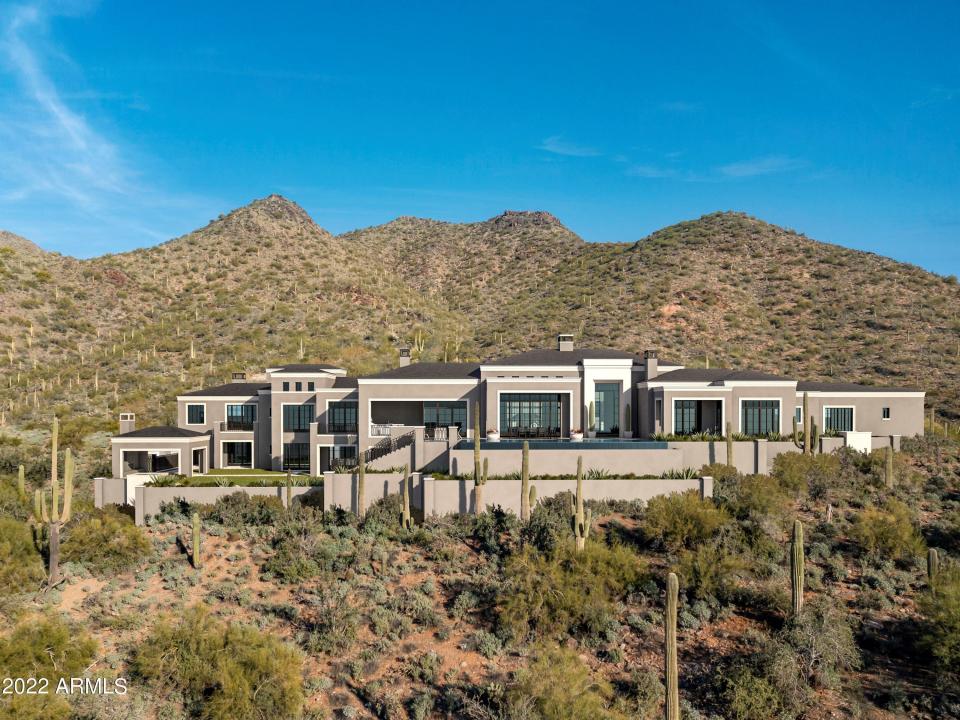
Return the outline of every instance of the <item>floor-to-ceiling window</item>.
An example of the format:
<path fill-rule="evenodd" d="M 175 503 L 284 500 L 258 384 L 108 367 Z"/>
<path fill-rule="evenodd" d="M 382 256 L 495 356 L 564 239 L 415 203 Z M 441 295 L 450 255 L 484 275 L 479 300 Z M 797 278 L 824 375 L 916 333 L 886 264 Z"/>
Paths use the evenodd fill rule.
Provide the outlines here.
<path fill-rule="evenodd" d="M 358 403 L 355 401 L 337 401 L 335 402 L 330 402 L 327 408 L 327 432 L 332 433 L 356 433 L 358 429 Z"/>
<path fill-rule="evenodd" d="M 562 403 L 562 395 L 553 393 L 505 393 L 500 395 L 500 432 L 503 437 L 561 437 Z"/>
<path fill-rule="evenodd" d="M 252 468 L 252 443 L 248 441 L 244 442 L 225 442 L 222 444 L 223 462 L 225 467 L 239 467 Z"/>
<path fill-rule="evenodd" d="M 282 468 L 285 471 L 298 472 L 308 472 L 310 468 L 309 447 L 309 443 L 284 443 L 283 448 L 283 457 Z"/>
<path fill-rule="evenodd" d="M 853 407 L 828 407 L 824 407 L 824 430 L 834 432 L 852 432 L 854 429 L 854 411 Z"/>
<path fill-rule="evenodd" d="M 299 405 L 284 405 L 283 409 L 282 428 L 284 432 L 292 432 L 309 431 L 310 425 L 314 420 L 315 414 L 315 405 L 311 403 Z"/>
<path fill-rule="evenodd" d="M 455 425 L 462 431 L 467 426 L 467 401 L 432 401 L 423 402 L 423 423 L 426 428 L 439 427 L 449 427 Z"/>
<path fill-rule="evenodd" d="M 250 431 L 254 430 L 254 424 L 256 420 L 256 414 L 257 406 L 250 404 L 227 404 L 226 409 L 227 431 Z"/>
<path fill-rule="evenodd" d="M 674 400 L 674 433 L 678 435 L 685 435 L 692 434 L 698 431 L 699 423 L 699 403 L 695 400 Z"/>
<path fill-rule="evenodd" d="M 781 432 L 780 421 L 780 400 L 743 400 L 741 406 L 741 432 L 747 435 L 766 435 Z"/>
<path fill-rule="evenodd" d="M 594 396 L 596 425 L 595 430 L 598 435 L 619 435 L 620 383 L 596 383 Z"/>

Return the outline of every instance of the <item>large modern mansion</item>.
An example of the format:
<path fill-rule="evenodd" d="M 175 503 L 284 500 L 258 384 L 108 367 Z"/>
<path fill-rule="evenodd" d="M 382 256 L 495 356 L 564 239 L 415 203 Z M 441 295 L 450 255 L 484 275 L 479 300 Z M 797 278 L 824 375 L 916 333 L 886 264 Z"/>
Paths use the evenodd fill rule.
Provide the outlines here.
<path fill-rule="evenodd" d="M 317 475 L 335 468 L 355 466 L 361 452 L 369 463 L 394 466 L 410 462 L 412 470 L 449 470 L 455 451 L 472 445 L 474 406 L 480 406 L 482 445 L 486 450 L 517 447 L 522 439 L 541 450 L 579 449 L 602 452 L 606 463 L 629 468 L 634 449 L 651 448 L 674 437 L 724 435 L 729 424 L 739 440 L 785 438 L 792 434 L 795 417 L 802 427 L 802 400 L 807 395 L 809 414 L 824 436 L 882 439 L 923 434 L 924 392 L 917 390 L 842 383 L 807 382 L 750 370 L 687 368 L 658 358 L 652 350 L 639 355 L 623 351 L 575 348 L 572 336 L 560 335 L 555 349 L 535 350 L 481 363 L 412 362 L 409 349 L 401 348 L 398 367 L 374 375 L 350 378 L 343 369 L 326 364 L 292 364 L 266 369 L 264 380 L 252 382 L 238 373 L 233 382 L 177 396 L 177 426 L 136 429 L 133 415 L 122 414 L 120 432 L 113 440 L 113 477 L 136 473 L 176 472 L 188 476 L 220 468 L 259 468 Z"/>

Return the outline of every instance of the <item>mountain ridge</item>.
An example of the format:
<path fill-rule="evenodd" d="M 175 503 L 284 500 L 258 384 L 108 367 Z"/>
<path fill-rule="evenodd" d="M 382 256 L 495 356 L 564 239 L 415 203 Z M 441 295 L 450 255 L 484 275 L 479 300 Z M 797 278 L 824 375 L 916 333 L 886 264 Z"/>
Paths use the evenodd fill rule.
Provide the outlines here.
<path fill-rule="evenodd" d="M 106 423 L 121 406 L 157 420 L 170 420 L 176 392 L 225 381 L 233 370 L 252 372 L 305 357 L 343 365 L 352 373 L 374 372 L 393 365 L 397 343 L 414 343 L 422 360 L 476 360 L 551 345 L 559 332 L 574 332 L 578 343 L 638 352 L 653 347 L 687 365 L 747 367 L 813 380 L 841 380 L 925 387 L 945 418 L 960 418 L 960 290 L 955 281 L 879 255 L 821 242 L 741 213 L 717 212 L 669 226 L 631 243 L 587 243 L 546 211 L 509 211 L 480 222 L 455 223 L 403 216 L 385 224 L 334 235 L 321 228 L 300 205 L 273 194 L 214 219 L 203 227 L 153 247 L 81 260 L 10 243 L 0 255 L 0 361 L 0 410 L 20 426 L 58 405 Z"/>

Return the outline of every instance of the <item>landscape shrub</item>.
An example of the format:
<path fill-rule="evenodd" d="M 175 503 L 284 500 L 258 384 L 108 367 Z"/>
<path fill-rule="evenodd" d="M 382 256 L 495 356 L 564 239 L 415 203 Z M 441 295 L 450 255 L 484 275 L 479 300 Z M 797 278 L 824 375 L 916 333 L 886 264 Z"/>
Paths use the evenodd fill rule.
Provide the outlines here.
<path fill-rule="evenodd" d="M 562 542 L 568 542 L 571 534 L 570 502 L 572 497 L 570 493 L 564 492 L 555 496 L 543 499 L 539 501 L 531 514 L 530 521 L 522 527 L 520 534 L 522 541 L 530 544 L 541 552 L 552 553 Z"/>
<path fill-rule="evenodd" d="M 925 619 L 925 626 L 922 638 L 922 645 L 942 669 L 952 674 L 954 681 L 960 680 L 960 568 L 952 567 L 941 570 L 932 588 L 928 588 L 920 598 L 920 609 Z"/>
<path fill-rule="evenodd" d="M 694 599 L 703 600 L 716 605 L 727 604 L 733 596 L 737 580 L 744 572 L 746 566 L 743 558 L 732 553 L 720 542 L 713 540 L 704 543 L 691 550 L 682 550 L 679 563 L 676 569 L 683 589 Z"/>
<path fill-rule="evenodd" d="M 513 711 L 505 716 L 546 720 L 581 720 L 588 718 L 599 720 L 619 720 L 625 717 L 613 708 L 614 692 L 609 682 L 598 676 L 593 675 L 573 649 L 542 646 L 533 649 L 533 659 L 528 668 L 521 670 L 507 695 L 509 708 Z"/>
<path fill-rule="evenodd" d="M 472 536 L 481 551 L 491 555 L 505 556 L 515 545 L 519 531 L 520 524 L 516 515 L 512 512 L 503 510 L 499 505 L 476 517 L 474 521 Z"/>
<path fill-rule="evenodd" d="M 273 525 L 285 512 L 280 499 L 276 497 L 250 496 L 243 492 L 237 492 L 218 499 L 207 514 L 208 518 L 227 527 L 241 529 L 247 526 Z"/>
<path fill-rule="evenodd" d="M 841 468 L 840 459 L 834 454 L 822 454 L 810 455 L 789 452 L 778 455 L 774 460 L 772 474 L 785 492 L 797 497 L 812 491 L 815 496 L 821 497 L 827 489 L 837 484 Z"/>
<path fill-rule="evenodd" d="M 302 622 L 304 629 L 299 636 L 300 642 L 308 652 L 332 654 L 345 650 L 355 641 L 360 622 L 360 616 L 350 596 L 350 586 L 347 582 L 324 583 L 315 597 L 310 598 L 309 620 Z"/>
<path fill-rule="evenodd" d="M 724 706 L 725 716 L 731 720 L 765 720 L 781 716 L 784 710 L 782 698 L 779 691 L 768 678 L 749 667 L 741 666 L 731 671 L 720 673 L 720 697 Z"/>
<path fill-rule="evenodd" d="M 82 563 L 90 570 L 97 573 L 117 573 L 137 566 L 151 554 L 152 546 L 144 532 L 127 516 L 113 506 L 102 510 L 94 510 L 68 526 L 63 541 L 62 557 L 64 561 Z"/>
<path fill-rule="evenodd" d="M 32 528 L 24 522 L 9 517 L 0 517 L 0 594 L 10 594 L 27 592 L 37 590 L 45 579 L 45 573 L 42 558 L 34 544 Z"/>
<path fill-rule="evenodd" d="M 50 684 L 48 696 L 20 695 L 9 696 L 0 701 L 0 720 L 60 720 L 70 717 L 70 708 L 63 696 L 54 692 L 56 684 L 61 678 L 82 677 L 93 661 L 98 645 L 85 630 L 52 614 L 26 616 L 14 628 L 0 637 L 0 678 L 45 678 Z"/>
<path fill-rule="evenodd" d="M 709 499 L 701 499 L 697 491 L 690 491 L 658 496 L 650 500 L 641 520 L 641 527 L 645 536 L 651 541 L 675 553 L 684 548 L 691 549 L 713 536 L 729 519 L 725 511 L 720 509 Z"/>
<path fill-rule="evenodd" d="M 811 687 L 835 689 L 839 687 L 842 672 L 860 667 L 860 656 L 849 620 L 849 612 L 829 597 L 821 595 L 813 601 L 806 604 L 800 616 L 791 620 L 780 633 L 779 638 L 793 649 L 795 664 Z"/>
<path fill-rule="evenodd" d="M 788 502 L 788 498 L 781 485 L 776 478 L 766 475 L 746 475 L 739 478 L 736 482 L 724 487 L 725 491 L 721 501 L 723 507 L 734 517 L 741 520 L 752 519 L 777 519 L 785 513 Z"/>
<path fill-rule="evenodd" d="M 572 543 L 561 544 L 553 554 L 541 553 L 528 546 L 507 560 L 504 570 L 504 581 L 498 597 L 499 621 L 506 634 L 520 641 L 532 634 L 539 637 L 560 638 L 568 634 L 595 639 L 607 628 L 613 616 L 613 605 L 642 580 L 645 574 L 645 566 L 633 552 L 621 546 L 608 547 L 596 542 L 589 542 L 584 550 L 577 553 Z"/>
<path fill-rule="evenodd" d="M 861 547 L 866 554 L 875 558 L 882 558 L 896 561 L 918 556 L 923 550 L 923 541 L 914 524 L 910 509 L 902 501 L 890 499 L 880 507 L 868 507 L 858 513 L 850 530 L 850 535 Z"/>
<path fill-rule="evenodd" d="M 269 718 L 296 720 L 301 715 L 304 699 L 302 684 L 302 657 L 299 651 L 277 638 L 251 627 L 218 620 L 201 607 L 186 609 L 179 620 L 162 617 L 136 649 L 132 665 L 134 672 L 161 693 L 176 690 L 182 695 L 187 716 L 208 720 L 258 720 Z"/>
<path fill-rule="evenodd" d="M 12 518 L 17 520 L 24 521 L 28 520 L 31 513 L 31 509 L 29 505 L 29 498 L 21 498 L 16 483 L 16 479 L 0 479 L 0 517 Z M 32 493 L 28 485 L 27 487 L 27 494 Z"/>

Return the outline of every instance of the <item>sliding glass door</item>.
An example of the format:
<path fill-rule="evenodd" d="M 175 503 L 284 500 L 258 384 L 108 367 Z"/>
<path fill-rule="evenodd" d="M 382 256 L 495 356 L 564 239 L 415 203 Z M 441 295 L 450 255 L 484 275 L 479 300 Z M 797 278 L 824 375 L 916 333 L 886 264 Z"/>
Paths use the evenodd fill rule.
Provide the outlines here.
<path fill-rule="evenodd" d="M 526 438 L 536 438 L 540 437 L 553 438 L 561 437 L 562 403 L 562 395 L 550 393 L 505 393 L 500 395 L 500 432 L 503 437 Z"/>

